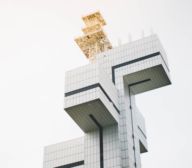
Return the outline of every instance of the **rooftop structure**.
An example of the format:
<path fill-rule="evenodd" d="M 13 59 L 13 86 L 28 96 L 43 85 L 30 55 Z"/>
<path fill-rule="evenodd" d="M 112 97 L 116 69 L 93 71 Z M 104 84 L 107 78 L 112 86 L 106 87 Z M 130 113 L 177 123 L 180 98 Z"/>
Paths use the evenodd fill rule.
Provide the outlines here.
<path fill-rule="evenodd" d="M 112 46 L 103 28 L 106 24 L 106 22 L 103 17 L 99 11 L 96 12 L 82 17 L 82 19 L 86 25 L 86 27 L 82 28 L 83 34 L 84 32 L 84 36 L 83 36 L 76 38 L 75 37 L 75 41 L 80 48 L 84 54 L 90 61 L 91 62 L 95 62 L 96 60 L 96 54 L 107 50 L 110 49 L 112 49 Z"/>

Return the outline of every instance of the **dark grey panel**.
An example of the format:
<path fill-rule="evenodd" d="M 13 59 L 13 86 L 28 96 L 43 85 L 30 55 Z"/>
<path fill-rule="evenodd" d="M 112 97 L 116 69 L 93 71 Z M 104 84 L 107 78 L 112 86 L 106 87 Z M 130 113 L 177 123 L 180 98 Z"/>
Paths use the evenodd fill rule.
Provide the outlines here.
<path fill-rule="evenodd" d="M 140 149 L 140 153 L 144 153 L 149 152 L 147 150 L 140 140 L 139 141 Z"/>
<path fill-rule="evenodd" d="M 84 165 L 84 161 L 85 160 L 81 161 L 69 164 L 57 167 L 55 168 L 70 168 L 82 165 Z"/>

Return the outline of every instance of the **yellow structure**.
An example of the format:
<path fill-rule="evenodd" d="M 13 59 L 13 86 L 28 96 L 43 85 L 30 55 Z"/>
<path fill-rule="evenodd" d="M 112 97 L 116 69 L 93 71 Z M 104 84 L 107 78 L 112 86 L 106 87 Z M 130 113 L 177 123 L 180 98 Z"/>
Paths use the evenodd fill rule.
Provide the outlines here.
<path fill-rule="evenodd" d="M 86 27 L 84 28 L 82 28 L 82 30 L 84 34 L 83 36 L 76 38 L 75 39 L 75 40 L 77 44 L 80 48 L 84 54 L 90 61 L 90 62 L 94 62 L 96 59 L 96 55 L 97 53 L 105 51 L 112 48 L 112 46 L 103 28 L 106 24 L 106 22 L 100 12 L 99 11 L 82 17 L 82 19 L 86 25 Z"/>

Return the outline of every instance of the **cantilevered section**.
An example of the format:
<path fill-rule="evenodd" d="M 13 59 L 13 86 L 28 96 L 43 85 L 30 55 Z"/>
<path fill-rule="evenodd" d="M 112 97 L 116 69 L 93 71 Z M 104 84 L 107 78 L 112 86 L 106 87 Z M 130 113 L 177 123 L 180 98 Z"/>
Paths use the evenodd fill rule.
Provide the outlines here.
<path fill-rule="evenodd" d="M 82 19 L 86 25 L 86 27 L 84 28 L 82 28 L 82 30 L 85 35 L 77 38 L 75 38 L 75 40 L 77 44 L 80 48 L 86 57 L 92 62 L 96 61 L 96 54 L 107 50 L 110 49 L 112 49 L 112 46 L 108 38 L 107 39 L 107 35 L 102 27 L 106 25 L 106 23 L 99 11 L 82 17 Z"/>
<path fill-rule="evenodd" d="M 138 83 L 138 84 L 131 87 L 132 90 L 135 95 L 146 92 L 152 90 L 172 84 L 168 74 L 167 73 L 164 66 L 162 64 L 156 65 L 154 67 L 152 60 L 151 62 L 152 66 L 148 68 L 140 71 L 135 72 L 124 76 L 124 78 L 128 85 L 130 85 L 134 83 Z M 141 81 L 145 81 L 147 82 L 139 83 Z M 156 63 L 158 61 L 157 59 Z"/>
<path fill-rule="evenodd" d="M 84 132 L 92 131 L 98 129 L 98 126 L 94 123 L 90 117 L 92 114 L 98 122 L 99 120 L 100 126 L 104 127 L 112 125 L 119 123 L 119 119 L 120 111 L 119 113 L 118 93 L 117 89 L 110 79 L 105 71 L 102 67 L 98 62 L 94 62 L 85 66 L 66 72 L 65 88 L 64 109 Z"/>

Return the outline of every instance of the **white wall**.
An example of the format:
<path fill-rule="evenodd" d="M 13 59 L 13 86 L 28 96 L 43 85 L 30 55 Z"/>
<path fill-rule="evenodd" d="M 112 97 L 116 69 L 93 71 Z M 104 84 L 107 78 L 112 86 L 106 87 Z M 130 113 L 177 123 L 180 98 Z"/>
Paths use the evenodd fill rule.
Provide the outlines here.
<path fill-rule="evenodd" d="M 79 138 L 63 142 L 45 147 L 44 150 L 44 155 L 43 168 L 51 168 L 60 166 L 76 162 L 84 160 L 84 137 L 81 137 Z M 82 168 L 82 166 L 78 167 L 80 168 L 80 167 Z"/>

